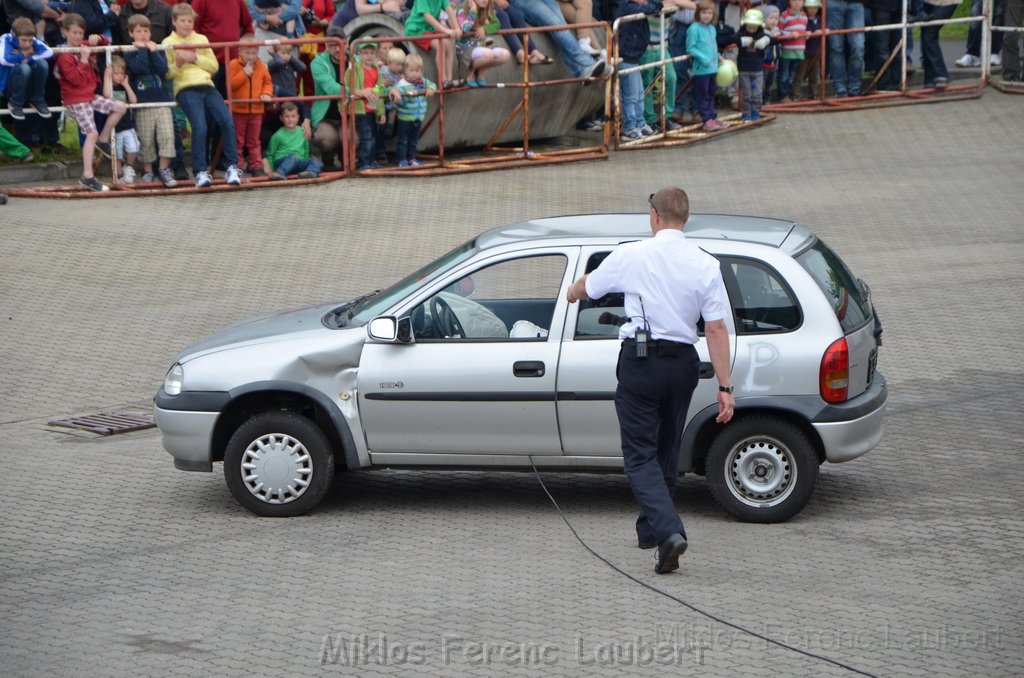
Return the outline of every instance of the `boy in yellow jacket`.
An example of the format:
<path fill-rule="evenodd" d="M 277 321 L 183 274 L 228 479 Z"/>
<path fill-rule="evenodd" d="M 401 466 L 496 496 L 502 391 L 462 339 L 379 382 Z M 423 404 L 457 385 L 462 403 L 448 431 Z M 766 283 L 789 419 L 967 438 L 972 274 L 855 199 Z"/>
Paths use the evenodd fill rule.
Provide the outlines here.
<path fill-rule="evenodd" d="M 237 165 L 238 159 L 236 134 L 232 119 L 223 98 L 214 86 L 212 77 L 217 71 L 219 66 L 211 48 L 174 48 L 168 52 L 168 79 L 172 79 L 175 98 L 189 122 L 192 130 L 192 158 L 193 170 L 198 188 L 211 186 L 212 180 L 208 167 L 206 116 L 210 115 L 219 127 L 224 146 L 223 153 L 228 166 L 225 176 L 228 184 L 241 184 L 241 173 Z M 163 40 L 163 45 L 203 45 L 209 42 L 205 36 L 194 31 L 195 14 L 190 4 L 180 3 L 172 7 L 172 23 L 175 30 Z"/>

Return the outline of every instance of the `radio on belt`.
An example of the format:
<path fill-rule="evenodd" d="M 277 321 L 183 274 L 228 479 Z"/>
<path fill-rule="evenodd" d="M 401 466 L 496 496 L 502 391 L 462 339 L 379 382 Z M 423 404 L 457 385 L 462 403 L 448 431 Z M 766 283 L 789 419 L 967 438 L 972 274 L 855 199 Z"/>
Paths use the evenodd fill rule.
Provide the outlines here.
<path fill-rule="evenodd" d="M 648 334 L 646 330 L 642 329 L 638 329 L 635 334 L 635 340 L 636 356 L 639 358 L 643 358 L 647 357 L 648 351 Z"/>

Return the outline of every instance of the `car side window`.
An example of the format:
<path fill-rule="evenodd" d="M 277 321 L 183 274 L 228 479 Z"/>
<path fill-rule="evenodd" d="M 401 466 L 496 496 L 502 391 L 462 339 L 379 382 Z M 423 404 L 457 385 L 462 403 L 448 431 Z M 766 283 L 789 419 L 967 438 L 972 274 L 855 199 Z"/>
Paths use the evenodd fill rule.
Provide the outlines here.
<path fill-rule="evenodd" d="M 618 338 L 618 325 L 612 323 L 625 318 L 624 297 L 622 293 L 612 292 L 596 300 L 584 299 L 578 302 L 579 306 L 574 337 L 578 339 L 597 338 Z M 593 253 L 588 260 L 584 271 L 588 274 L 597 268 L 604 259 L 609 255 L 610 251 Z"/>
<path fill-rule="evenodd" d="M 559 254 L 519 258 L 503 261 L 478 270 L 461 278 L 412 310 L 413 328 L 417 341 L 502 340 L 544 340 L 548 336 L 567 264 L 567 257 Z"/>
<path fill-rule="evenodd" d="M 730 297 L 739 334 L 775 333 L 795 330 L 800 326 L 802 319 L 801 311 L 793 293 L 776 271 L 760 262 L 740 259 L 722 259 L 723 278 Z"/>

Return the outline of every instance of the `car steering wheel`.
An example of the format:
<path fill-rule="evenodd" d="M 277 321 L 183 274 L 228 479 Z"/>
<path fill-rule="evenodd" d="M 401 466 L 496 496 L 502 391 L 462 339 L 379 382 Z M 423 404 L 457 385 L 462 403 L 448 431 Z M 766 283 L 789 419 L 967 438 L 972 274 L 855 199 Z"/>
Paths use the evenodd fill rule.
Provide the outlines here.
<path fill-rule="evenodd" d="M 465 338 L 465 333 L 449 303 L 438 295 L 430 299 L 431 321 L 434 329 L 439 337 L 452 338 Z"/>

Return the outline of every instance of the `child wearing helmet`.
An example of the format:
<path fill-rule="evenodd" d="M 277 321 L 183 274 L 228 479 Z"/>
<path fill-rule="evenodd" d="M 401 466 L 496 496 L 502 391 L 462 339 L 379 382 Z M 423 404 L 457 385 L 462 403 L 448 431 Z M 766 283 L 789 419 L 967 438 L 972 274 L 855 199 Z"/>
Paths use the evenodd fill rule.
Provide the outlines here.
<path fill-rule="evenodd" d="M 800 84 L 806 83 L 806 98 L 814 98 L 819 88 L 822 48 L 825 38 L 821 36 L 807 38 L 804 56 L 804 60 L 800 62 L 800 67 L 791 94 L 799 97 Z M 811 33 L 822 30 L 821 13 L 821 0 L 804 0 L 804 10 L 807 16 L 807 32 Z"/>
<path fill-rule="evenodd" d="M 744 123 L 760 120 L 764 93 L 764 65 L 765 51 L 774 40 L 777 44 L 777 39 L 766 34 L 764 28 L 764 16 L 759 9 L 750 9 L 744 15 L 741 21 L 741 28 L 738 34 L 739 49 L 737 63 L 739 70 L 739 82 L 742 95 L 741 119 Z"/>

